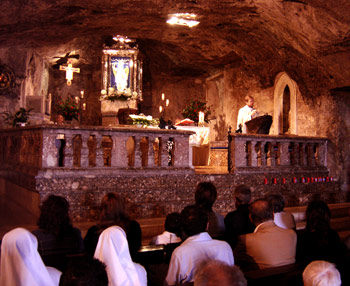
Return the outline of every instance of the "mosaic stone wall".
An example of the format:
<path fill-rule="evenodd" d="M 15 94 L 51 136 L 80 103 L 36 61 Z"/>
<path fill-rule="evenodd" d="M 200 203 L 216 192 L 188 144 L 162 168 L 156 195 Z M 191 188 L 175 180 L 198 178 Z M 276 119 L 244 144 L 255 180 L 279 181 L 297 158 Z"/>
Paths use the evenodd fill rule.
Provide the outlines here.
<path fill-rule="evenodd" d="M 99 204 L 103 195 L 109 192 L 118 192 L 126 198 L 127 210 L 134 218 L 142 218 L 161 217 L 173 211 L 180 211 L 187 205 L 194 203 L 194 192 L 196 184 L 202 181 L 211 181 L 216 185 L 218 192 L 218 198 L 214 206 L 215 210 L 223 214 L 233 209 L 234 205 L 232 193 L 236 185 L 244 183 L 252 187 L 253 199 L 259 198 L 270 192 L 280 192 L 285 196 L 288 206 L 306 205 L 309 200 L 315 196 L 325 199 L 329 203 L 345 202 L 345 196 L 340 192 L 338 182 L 333 181 L 328 177 L 327 183 L 327 172 L 311 173 L 300 173 L 296 172 L 287 174 L 271 174 L 267 176 L 263 174 L 246 174 L 242 175 L 234 174 L 211 175 L 201 174 L 157 175 L 145 175 L 139 174 L 135 176 L 131 175 L 115 176 L 75 176 L 73 172 L 68 176 L 63 176 L 49 179 L 44 177 L 36 179 L 36 189 L 39 193 L 42 201 L 47 196 L 51 194 L 61 195 L 67 198 L 71 206 L 72 219 L 76 222 L 98 220 Z M 307 178 L 312 178 L 313 182 L 307 183 Z M 305 183 L 301 182 L 304 177 Z M 296 182 L 292 183 L 294 177 Z M 283 184 L 283 177 L 286 182 Z"/>

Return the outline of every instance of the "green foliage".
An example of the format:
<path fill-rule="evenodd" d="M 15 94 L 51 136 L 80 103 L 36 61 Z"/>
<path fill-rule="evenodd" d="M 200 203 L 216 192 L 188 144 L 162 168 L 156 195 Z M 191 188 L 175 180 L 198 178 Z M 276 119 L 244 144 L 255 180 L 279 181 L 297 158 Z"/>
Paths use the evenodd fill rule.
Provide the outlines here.
<path fill-rule="evenodd" d="M 30 114 L 31 109 L 26 110 L 26 109 L 21 107 L 20 109 L 13 114 L 12 114 L 9 112 L 2 112 L 2 114 L 6 123 L 13 126 L 16 126 L 17 123 L 24 123 L 28 121 Z"/>
<path fill-rule="evenodd" d="M 211 113 L 210 109 L 211 108 L 207 107 L 207 102 L 203 101 L 195 100 L 191 100 L 191 101 L 185 108 L 182 112 L 182 114 L 184 118 L 188 118 L 198 123 L 199 119 L 199 113 L 200 111 L 204 112 L 204 121 L 208 123 L 210 122 L 209 117 L 209 116 Z"/>
<path fill-rule="evenodd" d="M 60 101 L 56 106 L 57 113 L 62 115 L 65 119 L 66 120 L 70 120 L 74 119 L 78 120 L 79 118 L 79 109 L 78 105 L 72 98 L 68 97 L 65 101 Z"/>

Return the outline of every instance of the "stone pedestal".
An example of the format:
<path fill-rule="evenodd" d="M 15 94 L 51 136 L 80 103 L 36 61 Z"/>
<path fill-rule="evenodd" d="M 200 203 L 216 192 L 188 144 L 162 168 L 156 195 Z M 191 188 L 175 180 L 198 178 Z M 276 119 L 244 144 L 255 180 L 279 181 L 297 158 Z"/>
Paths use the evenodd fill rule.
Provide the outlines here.
<path fill-rule="evenodd" d="M 119 122 L 118 117 L 118 113 L 119 109 L 126 109 L 128 108 L 137 110 L 137 101 L 135 100 L 121 101 L 116 100 L 118 101 L 103 100 L 101 103 L 102 122 L 102 126 L 110 126 L 117 125 Z"/>

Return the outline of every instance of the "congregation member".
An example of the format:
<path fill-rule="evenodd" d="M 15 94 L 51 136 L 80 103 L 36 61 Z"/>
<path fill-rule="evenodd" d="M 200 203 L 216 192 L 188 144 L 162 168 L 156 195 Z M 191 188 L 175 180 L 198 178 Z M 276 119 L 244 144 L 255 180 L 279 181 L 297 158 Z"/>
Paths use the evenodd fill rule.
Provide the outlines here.
<path fill-rule="evenodd" d="M 147 286 L 147 274 L 144 268 L 139 264 L 133 262 L 131 258 L 125 232 L 120 226 L 111 226 L 103 231 L 99 237 L 99 238 L 94 257 L 105 264 L 109 282 L 108 286 Z"/>
<path fill-rule="evenodd" d="M 213 206 L 216 200 L 217 196 L 217 192 L 216 188 L 214 184 L 210 182 L 201 182 L 196 186 L 195 197 L 195 203 L 200 206 L 204 208 L 207 212 L 209 224 L 207 232 L 209 233 L 212 238 L 216 238 L 220 239 L 224 237 L 225 231 L 224 217 L 218 213 L 213 211 Z"/>
<path fill-rule="evenodd" d="M 256 225 L 255 232 L 240 236 L 238 244 L 234 251 L 236 262 L 244 271 L 249 270 L 263 269 L 273 267 L 291 264 L 295 262 L 297 236 L 294 230 L 281 228 L 276 225 L 273 220 L 273 213 L 272 206 L 265 200 L 259 199 L 250 204 L 250 215 L 252 222 Z"/>
<path fill-rule="evenodd" d="M 251 199 L 251 191 L 249 187 L 245 185 L 240 185 L 235 188 L 234 193 L 234 199 L 236 210 L 228 213 L 225 218 L 224 223 L 225 221 L 226 235 L 226 240 L 230 245 L 233 250 L 236 247 L 239 235 L 241 235 L 254 232 L 255 226 L 251 221 L 249 217 L 249 206 Z"/>
<path fill-rule="evenodd" d="M 234 265 L 234 259 L 231 247 L 226 242 L 212 239 L 206 231 L 208 222 L 207 212 L 201 207 L 197 205 L 191 205 L 186 207 L 185 207 L 181 213 L 183 230 L 188 237 L 181 245 L 176 248 L 172 254 L 167 275 L 165 281 L 167 285 L 175 285 L 186 282 L 193 282 L 196 269 L 204 259 L 215 259 L 226 263 L 231 266 Z"/>
<path fill-rule="evenodd" d="M 340 286 L 342 283 L 340 274 L 335 265 L 327 261 L 315 260 L 308 265 L 305 269 L 302 275 L 303 279 L 304 286 Z"/>
<path fill-rule="evenodd" d="M 215 260 L 206 260 L 199 265 L 195 274 L 194 282 L 194 286 L 219 286 L 217 285 L 224 286 L 247 286 L 247 281 L 243 273 L 238 266 L 234 265 L 232 266 L 225 263 L 221 261 Z"/>
<path fill-rule="evenodd" d="M 298 231 L 297 256 L 296 255 L 297 262 L 305 266 L 314 260 L 324 260 L 338 264 L 342 264 L 346 247 L 341 241 L 337 232 L 331 228 L 330 223 L 331 214 L 330 210 L 325 202 L 321 200 L 312 200 L 308 205 L 306 211 L 306 226 L 304 230 Z"/>
<path fill-rule="evenodd" d="M 59 286 L 108 286 L 108 278 L 105 265 L 97 259 L 85 256 L 78 256 L 71 259 L 68 264 L 66 270 L 62 274 Z"/>
<path fill-rule="evenodd" d="M 130 219 L 125 210 L 125 202 L 122 196 L 116 193 L 107 193 L 102 199 L 100 210 L 100 224 L 90 227 L 84 239 L 85 249 L 89 256 L 93 256 L 95 251 L 99 236 L 105 229 L 113 225 L 117 225 L 124 229 L 126 234 L 130 251 L 131 257 L 134 259 L 141 245 L 142 237 L 141 228 L 138 222 L 134 220 Z"/>
<path fill-rule="evenodd" d="M 14 286 L 55 286 L 59 285 L 61 273 L 60 271 L 52 267 L 46 267 L 37 249 L 38 247 L 38 242 L 35 236 L 27 230 L 22 228 L 15 228 L 4 235 L 2 240 L 1 249 L 0 272 L 0 285 L 7 286 L 13 285 Z"/>
<path fill-rule="evenodd" d="M 274 221 L 276 225 L 282 228 L 291 229 L 296 229 L 296 225 L 295 220 L 293 214 L 286 212 L 284 212 L 285 202 L 285 201 L 284 197 L 280 194 L 275 193 L 271 193 L 266 196 L 265 199 L 272 205 L 274 214 Z"/>
<path fill-rule="evenodd" d="M 178 213 L 174 212 L 167 215 L 164 226 L 165 231 L 163 233 L 152 238 L 150 242 L 151 245 L 156 245 L 163 244 L 165 245 L 173 243 L 178 243 L 182 241 L 181 238 L 182 229 L 181 224 L 181 215 Z"/>
<path fill-rule="evenodd" d="M 40 215 L 37 224 L 39 228 L 31 232 L 36 236 L 38 243 L 38 250 L 46 266 L 51 266 L 63 271 L 67 262 L 67 255 L 82 253 L 84 249 L 83 241 L 80 230 L 72 226 L 69 214 L 69 205 L 67 200 L 63 197 L 55 195 L 50 195 L 42 204 L 40 208 Z"/>

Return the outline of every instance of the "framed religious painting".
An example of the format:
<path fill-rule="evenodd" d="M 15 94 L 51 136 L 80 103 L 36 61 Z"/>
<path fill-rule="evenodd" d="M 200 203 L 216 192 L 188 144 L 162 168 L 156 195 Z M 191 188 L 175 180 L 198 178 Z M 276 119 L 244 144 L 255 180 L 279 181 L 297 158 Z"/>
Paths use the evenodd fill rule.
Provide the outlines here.
<path fill-rule="evenodd" d="M 142 100 L 142 63 L 137 45 L 135 41 L 127 38 L 118 36 L 119 37 L 114 38 L 115 42 L 112 46 L 104 46 L 102 58 L 102 80 L 101 99 L 104 100 L 119 101 L 134 100 Z"/>

